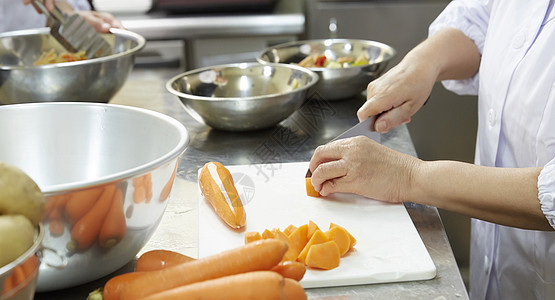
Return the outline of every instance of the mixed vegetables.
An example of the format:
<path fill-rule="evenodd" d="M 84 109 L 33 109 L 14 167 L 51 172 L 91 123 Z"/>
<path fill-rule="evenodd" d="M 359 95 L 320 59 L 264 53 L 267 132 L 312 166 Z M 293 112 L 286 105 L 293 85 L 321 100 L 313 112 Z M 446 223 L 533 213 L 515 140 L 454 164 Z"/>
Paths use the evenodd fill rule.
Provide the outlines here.
<path fill-rule="evenodd" d="M 369 57 L 367 53 L 363 51 L 359 56 L 355 58 L 346 56 L 339 57 L 335 60 L 329 58 L 322 54 L 313 54 L 306 57 L 300 62 L 299 61 L 298 66 L 310 68 L 312 67 L 323 68 L 347 68 L 349 67 L 365 65 L 369 63 Z"/>

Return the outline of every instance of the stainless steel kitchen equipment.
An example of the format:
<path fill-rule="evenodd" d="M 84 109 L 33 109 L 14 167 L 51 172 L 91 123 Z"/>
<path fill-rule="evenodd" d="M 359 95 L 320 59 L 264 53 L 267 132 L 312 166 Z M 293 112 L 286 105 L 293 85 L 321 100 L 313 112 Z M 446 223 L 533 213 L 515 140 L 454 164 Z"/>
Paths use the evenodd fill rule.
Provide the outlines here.
<path fill-rule="evenodd" d="M 177 168 L 177 161 L 188 145 L 189 139 L 188 131 L 180 122 L 166 115 L 149 110 L 127 106 L 99 103 L 87 103 L 57 102 L 53 103 L 34 103 L 0 106 L 0 127 L 5 129 L 0 132 L 0 160 L 19 167 L 35 181 L 47 198 L 47 206 L 52 205 L 62 210 L 61 214 L 68 217 L 57 219 L 64 225 L 61 233 L 51 229 L 52 218 L 49 213 L 43 222 L 45 226 L 43 246 L 53 250 L 43 253 L 37 286 L 37 291 L 49 291 L 78 285 L 104 276 L 118 269 L 134 258 L 147 242 L 156 229 L 165 210 Z M 114 240 L 106 243 L 101 242 L 99 226 L 122 217 L 125 223 L 116 227 L 124 231 L 114 236 Z M 114 204 L 119 213 L 109 214 L 104 210 L 97 209 L 96 205 L 105 201 L 115 201 L 119 198 L 120 204 Z M 90 207 L 79 217 L 67 210 L 70 202 L 79 207 Z M 151 199 L 136 199 L 135 192 L 142 188 Z M 51 267 L 58 264 L 61 257 L 68 261 L 64 268 Z M 90 223 L 99 224 L 92 231 Z M 89 211 L 95 215 L 86 219 Z"/>
<path fill-rule="evenodd" d="M 361 55 L 367 55 L 369 63 L 340 68 L 310 67 L 309 69 L 317 73 L 320 78 L 319 82 L 314 86 L 310 93 L 315 92 L 325 100 L 338 100 L 348 98 L 365 91 L 367 84 L 381 75 L 396 52 L 391 46 L 375 41 L 351 39 L 316 39 L 291 42 L 270 47 L 261 52 L 257 59 L 261 63 L 267 62 L 289 64 L 296 64 L 310 55 L 325 55 L 327 59 L 336 60 L 341 57 L 349 57 L 354 60 Z"/>
<path fill-rule="evenodd" d="M 57 39 L 59 43 L 70 52 L 74 53 L 80 51 L 84 51 L 87 58 L 93 58 L 105 56 L 112 54 L 112 48 L 100 34 L 82 17 L 78 14 L 66 15 L 54 3 L 54 11 L 49 11 L 42 0 L 33 0 L 32 5 L 48 17 L 52 35 Z"/>
<path fill-rule="evenodd" d="M 135 55 L 145 44 L 145 40 L 142 36 L 126 30 L 116 29 L 111 29 L 111 33 L 104 36 L 113 49 L 113 55 L 79 61 L 36 66 L 32 65 L 42 54 L 53 49 L 60 53 L 66 51 L 51 34 L 49 28 L 35 29 L 0 33 L 0 104 L 9 104 L 35 102 L 73 101 L 88 102 L 108 102 L 113 95 L 119 90 L 126 80 L 133 67 Z"/>
<path fill-rule="evenodd" d="M 292 65 L 278 64 L 238 63 L 202 68 L 180 74 L 169 80 L 166 85 L 167 90 L 179 98 L 186 110 L 199 121 L 217 129 L 232 131 L 244 131 L 262 129 L 274 126 L 288 117 L 302 105 L 309 89 L 317 83 L 318 77 L 315 73 L 307 69 Z"/>

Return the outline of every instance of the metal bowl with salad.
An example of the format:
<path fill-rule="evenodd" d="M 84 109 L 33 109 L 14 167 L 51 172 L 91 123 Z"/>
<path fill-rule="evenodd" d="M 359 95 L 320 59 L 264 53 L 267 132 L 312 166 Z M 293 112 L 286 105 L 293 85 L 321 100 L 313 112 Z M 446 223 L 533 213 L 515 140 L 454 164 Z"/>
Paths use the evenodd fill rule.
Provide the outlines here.
<path fill-rule="evenodd" d="M 319 97 L 325 100 L 339 100 L 352 97 L 359 94 L 366 89 L 367 84 L 382 74 L 390 60 L 395 56 L 396 52 L 391 46 L 376 41 L 349 39 L 322 39 L 318 40 L 308 40 L 291 42 L 273 46 L 262 51 L 256 59 L 261 63 L 274 63 L 297 64 L 318 73 L 319 81 L 308 94 L 318 93 Z"/>

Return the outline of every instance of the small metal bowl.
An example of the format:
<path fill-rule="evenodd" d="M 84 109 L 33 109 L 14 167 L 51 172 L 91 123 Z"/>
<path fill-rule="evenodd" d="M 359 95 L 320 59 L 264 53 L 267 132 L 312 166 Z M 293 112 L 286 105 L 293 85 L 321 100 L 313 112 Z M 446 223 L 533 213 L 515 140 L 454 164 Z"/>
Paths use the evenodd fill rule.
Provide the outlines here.
<path fill-rule="evenodd" d="M 133 67 L 136 53 L 145 46 L 145 39 L 139 35 L 129 31 L 118 29 L 111 29 L 111 34 L 105 34 L 104 37 L 113 48 L 114 54 L 97 58 L 78 61 L 36 66 L 32 65 L 43 53 L 55 48 L 58 54 L 66 51 L 50 33 L 50 28 L 33 29 L 0 33 L 0 105 L 35 102 L 75 101 L 86 102 L 108 102 L 115 93 L 122 87 Z"/>
<path fill-rule="evenodd" d="M 52 102 L 5 105 L 0 107 L 0 127 L 5 129 L 0 132 L 0 160 L 18 167 L 33 179 L 47 198 L 47 211 L 43 220 L 45 230 L 43 246 L 51 251 L 43 251 L 37 285 L 39 292 L 71 287 L 103 277 L 117 270 L 132 260 L 146 244 L 156 229 L 165 211 L 176 174 L 178 158 L 186 149 L 189 139 L 188 131 L 179 121 L 160 113 L 145 109 L 112 104 L 73 102 Z M 77 214 L 74 209 L 70 211 L 70 202 L 75 207 L 87 209 Z M 81 228 L 80 224 L 88 228 L 100 228 L 92 231 L 74 229 Z M 101 229 L 108 221 L 118 225 L 106 226 L 105 234 Z M 105 203 L 98 209 L 94 209 L 98 203 Z M 85 218 L 90 211 L 94 215 Z"/>
<path fill-rule="evenodd" d="M 39 257 L 42 249 L 42 243 L 45 233 L 44 228 L 40 223 L 37 228 L 33 244 L 28 250 L 12 262 L 0 268 L 0 299 L 7 299 L 30 300 L 34 299 L 38 272 L 41 261 Z"/>
<path fill-rule="evenodd" d="M 307 69 L 292 65 L 278 64 L 238 63 L 210 67 L 193 70 L 178 75 L 168 81 L 166 85 L 167 90 L 178 97 L 187 111 L 198 121 L 217 129 L 229 131 L 247 131 L 267 128 L 276 125 L 288 117 L 300 107 L 305 99 L 308 89 L 316 84 L 318 77 L 315 73 Z"/>
<path fill-rule="evenodd" d="M 369 63 L 364 65 L 339 68 L 334 68 L 314 67 L 309 69 L 317 73 L 319 77 L 319 81 L 309 92 L 309 94 L 316 93 L 324 100 L 338 100 L 348 98 L 358 94 L 365 90 L 369 82 L 379 77 L 383 72 L 387 66 L 388 62 L 395 56 L 396 52 L 393 48 L 385 44 L 374 41 L 350 39 L 323 39 L 319 40 L 314 40 L 296 41 L 282 44 L 267 48 L 260 53 L 257 59 L 260 63 L 272 63 L 297 64 L 309 55 L 317 54 L 318 55 L 324 54 L 327 58 L 335 60 L 340 57 L 349 57 L 356 59 L 361 53 L 366 52 L 369 58 Z"/>

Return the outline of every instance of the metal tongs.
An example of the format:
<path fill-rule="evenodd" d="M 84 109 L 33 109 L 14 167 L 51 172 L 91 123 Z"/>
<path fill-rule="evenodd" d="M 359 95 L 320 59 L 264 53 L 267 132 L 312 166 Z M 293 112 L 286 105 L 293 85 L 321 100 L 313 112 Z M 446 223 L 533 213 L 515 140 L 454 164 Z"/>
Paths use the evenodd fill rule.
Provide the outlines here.
<path fill-rule="evenodd" d="M 104 56 L 112 54 L 112 48 L 108 42 L 83 18 L 77 13 L 70 15 L 64 14 L 55 4 L 52 12 L 45 7 L 43 0 L 36 0 L 31 2 L 35 8 L 47 16 L 50 22 L 51 31 L 51 35 L 55 37 L 67 51 L 74 53 L 80 51 L 85 51 L 87 58 L 92 58 Z"/>

